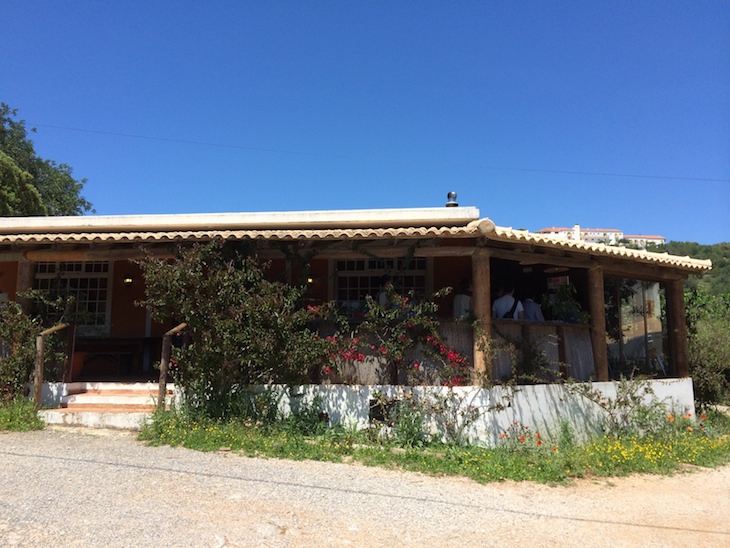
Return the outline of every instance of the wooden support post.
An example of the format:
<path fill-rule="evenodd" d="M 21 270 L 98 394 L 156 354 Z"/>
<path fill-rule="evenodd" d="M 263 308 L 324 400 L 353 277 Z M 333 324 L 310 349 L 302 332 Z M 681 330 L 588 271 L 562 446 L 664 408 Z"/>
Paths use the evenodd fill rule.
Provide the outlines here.
<path fill-rule="evenodd" d="M 18 262 L 16 290 L 16 300 L 21 306 L 23 313 L 30 314 L 32 309 L 33 304 L 31 299 L 18 296 L 19 293 L 32 289 L 34 285 L 36 263 L 26 260 L 22 260 Z"/>
<path fill-rule="evenodd" d="M 591 338 L 595 376 L 598 381 L 609 381 L 606 329 L 604 286 L 603 269 L 599 266 L 595 266 L 588 269 L 587 275 L 588 285 L 589 308 L 591 327 Z"/>
<path fill-rule="evenodd" d="M 167 393 L 167 378 L 171 354 L 172 340 L 172 336 L 183 330 L 188 325 L 184 322 L 165 333 L 163 337 L 160 368 L 160 373 L 158 389 L 157 409 L 161 410 L 165 408 L 166 397 Z"/>
<path fill-rule="evenodd" d="M 687 334 L 686 318 L 685 313 L 684 290 L 682 280 L 673 280 L 666 283 L 667 319 L 667 329 L 669 342 L 670 356 L 670 372 L 679 377 L 689 377 Z"/>
<path fill-rule="evenodd" d="M 491 357 L 488 351 L 488 345 L 491 338 L 490 283 L 490 255 L 488 250 L 484 248 L 477 248 L 472 257 L 472 278 L 473 298 L 472 309 L 476 319 L 476 327 L 474 331 L 473 351 L 474 359 L 474 382 L 479 385 L 485 383 L 493 377 Z"/>

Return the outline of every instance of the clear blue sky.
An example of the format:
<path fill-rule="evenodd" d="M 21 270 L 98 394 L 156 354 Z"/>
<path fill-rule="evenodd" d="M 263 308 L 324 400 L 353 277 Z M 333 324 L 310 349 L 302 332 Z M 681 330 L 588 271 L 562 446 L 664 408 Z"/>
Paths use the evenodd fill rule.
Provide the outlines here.
<path fill-rule="evenodd" d="M 77 178 L 88 178 L 84 193 L 99 214 L 306 210 L 443 206 L 448 190 L 457 190 L 460 204 L 476 206 L 498 225 L 531 229 L 578 224 L 710 244 L 730 240 L 730 1 L 613 1 L 609 2 L 405 1 L 164 1 L 138 2 L 4 0 L 0 5 L 2 34 L 0 98 L 38 131 L 33 138 L 40 156 L 71 165 Z"/>

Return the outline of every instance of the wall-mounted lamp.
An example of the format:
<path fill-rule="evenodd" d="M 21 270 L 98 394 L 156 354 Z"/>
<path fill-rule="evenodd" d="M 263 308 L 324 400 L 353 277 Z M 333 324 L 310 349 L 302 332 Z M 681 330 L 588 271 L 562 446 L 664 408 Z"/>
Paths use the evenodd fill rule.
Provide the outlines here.
<path fill-rule="evenodd" d="M 315 280 L 314 277 L 310 276 L 308 276 L 306 280 L 307 284 L 309 285 L 313 285 Z"/>
<path fill-rule="evenodd" d="M 133 283 L 134 279 L 130 276 L 126 276 L 123 278 L 123 282 L 126 287 L 130 287 Z"/>

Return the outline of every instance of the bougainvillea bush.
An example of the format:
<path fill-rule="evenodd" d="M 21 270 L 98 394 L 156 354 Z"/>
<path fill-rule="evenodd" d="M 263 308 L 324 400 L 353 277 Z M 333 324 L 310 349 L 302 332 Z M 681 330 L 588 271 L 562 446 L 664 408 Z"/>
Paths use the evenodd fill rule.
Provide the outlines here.
<path fill-rule="evenodd" d="M 251 396 L 245 387 L 270 383 L 297 384 L 308 382 L 314 373 L 312 369 L 321 367 L 321 357 L 327 354 L 329 343 L 311 327 L 312 313 L 300 304 L 304 289 L 265 279 L 267 265 L 250 256 L 235 253 L 223 253 L 224 243 L 211 243 L 180 250 L 174 262 L 150 257 L 141 262 L 146 281 L 147 298 L 143 304 L 149 308 L 155 320 L 187 322 L 184 344 L 174 349 L 173 356 L 177 365 L 174 369 L 175 380 L 184 390 L 189 405 L 207 415 L 228 416 L 240 403 L 236 400 Z"/>
<path fill-rule="evenodd" d="M 465 357 L 451 350 L 438 335 L 435 303 L 397 294 L 391 287 L 388 307 L 382 307 L 370 297 L 361 320 L 350 325 L 331 302 L 316 306 L 303 306 L 305 288 L 268 280 L 266 276 L 267 266 L 253 255 L 236 252 L 230 245 L 215 242 L 180 249 L 174 261 L 150 257 L 140 262 L 146 281 L 146 300 L 141 304 L 147 307 L 156 321 L 187 322 L 186 332 L 173 352 L 173 377 L 184 390 L 189 405 L 209 416 L 224 417 L 247 405 L 242 399 L 250 398 L 249 386 L 276 383 L 295 385 L 328 380 L 336 382 L 342 364 L 360 364 L 368 357 L 376 356 L 391 383 L 433 383 L 453 386 L 468 383 L 469 365 Z"/>

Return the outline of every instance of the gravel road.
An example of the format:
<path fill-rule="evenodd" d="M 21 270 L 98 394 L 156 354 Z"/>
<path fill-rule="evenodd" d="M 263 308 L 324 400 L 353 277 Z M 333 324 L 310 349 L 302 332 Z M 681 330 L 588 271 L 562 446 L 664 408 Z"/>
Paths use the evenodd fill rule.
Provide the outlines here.
<path fill-rule="evenodd" d="M 231 453 L 200 453 L 179 448 L 145 446 L 127 432 L 51 428 L 34 433 L 0 433 L 0 546 L 138 547 L 349 546 L 515 546 L 720 546 L 730 546 L 730 466 L 713 470 L 698 470 L 669 477 L 640 476 L 607 480 L 582 480 L 567 486 L 553 487 L 524 483 L 477 484 L 465 479 L 441 478 L 350 465 L 245 458 Z"/>

